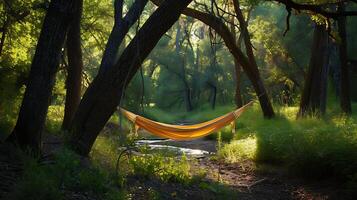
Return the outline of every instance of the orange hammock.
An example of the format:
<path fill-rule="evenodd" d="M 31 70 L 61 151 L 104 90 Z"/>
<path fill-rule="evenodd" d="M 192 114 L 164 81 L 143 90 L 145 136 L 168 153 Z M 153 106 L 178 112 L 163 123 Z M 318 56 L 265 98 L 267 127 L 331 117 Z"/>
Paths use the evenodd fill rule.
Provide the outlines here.
<path fill-rule="evenodd" d="M 122 108 L 120 108 L 123 115 L 129 120 L 134 123 L 136 132 L 140 128 L 144 129 L 149 132 L 153 134 L 161 137 L 168 138 L 175 140 L 186 140 L 198 138 L 205 136 L 216 131 L 229 124 L 232 124 L 234 127 L 234 120 L 239 117 L 252 102 L 249 103 L 236 110 L 219 117 L 206 122 L 201 123 L 192 125 L 174 125 L 157 122 L 143 117 L 135 114 Z M 233 131 L 235 129 L 233 126 Z"/>

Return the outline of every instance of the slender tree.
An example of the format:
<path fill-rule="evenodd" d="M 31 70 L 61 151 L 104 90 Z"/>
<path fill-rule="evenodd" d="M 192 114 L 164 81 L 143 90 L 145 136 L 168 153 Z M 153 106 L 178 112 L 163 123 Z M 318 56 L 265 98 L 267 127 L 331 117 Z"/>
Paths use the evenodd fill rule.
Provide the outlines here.
<path fill-rule="evenodd" d="M 191 90 L 187 79 L 186 76 L 185 62 L 184 60 L 185 58 L 181 56 L 181 52 L 182 44 L 181 40 L 182 36 L 181 25 L 180 23 L 177 23 L 176 35 L 175 46 L 175 52 L 180 62 L 180 77 L 183 83 L 184 87 L 183 93 L 183 97 L 186 109 L 186 111 L 191 111 L 193 108 L 191 100 Z M 183 40 L 185 39 L 184 37 Z"/>

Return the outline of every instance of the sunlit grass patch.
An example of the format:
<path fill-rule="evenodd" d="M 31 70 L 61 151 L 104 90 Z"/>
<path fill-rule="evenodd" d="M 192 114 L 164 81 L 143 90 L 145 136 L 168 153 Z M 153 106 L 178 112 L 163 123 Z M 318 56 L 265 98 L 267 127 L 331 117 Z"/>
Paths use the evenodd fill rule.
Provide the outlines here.
<path fill-rule="evenodd" d="M 167 182 L 177 182 L 187 184 L 191 181 L 190 169 L 190 165 L 185 155 L 180 158 L 172 157 L 168 157 L 158 154 L 147 155 L 141 156 L 133 156 L 130 160 L 130 165 L 132 168 L 132 172 L 136 175 L 142 178 L 157 178 L 162 181 Z"/>
<path fill-rule="evenodd" d="M 253 160 L 255 159 L 256 155 L 255 156 L 257 147 L 256 142 L 256 138 L 252 137 L 248 137 L 248 138 L 237 140 L 235 140 L 225 145 L 220 149 L 218 153 L 218 157 L 225 160 L 225 161 L 230 163 L 234 163 L 246 160 L 246 159 Z"/>

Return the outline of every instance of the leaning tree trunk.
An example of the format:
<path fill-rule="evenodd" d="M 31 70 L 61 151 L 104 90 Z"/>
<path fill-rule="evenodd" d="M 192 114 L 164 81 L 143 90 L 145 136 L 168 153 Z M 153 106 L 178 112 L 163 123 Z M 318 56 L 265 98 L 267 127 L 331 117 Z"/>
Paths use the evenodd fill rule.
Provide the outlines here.
<path fill-rule="evenodd" d="M 323 115 L 325 113 L 326 105 L 327 82 L 328 72 L 328 62 L 329 58 L 328 53 L 328 45 L 329 41 L 328 34 L 323 25 L 316 25 L 315 27 L 312 46 L 310 62 L 307 76 L 306 77 L 305 83 L 300 103 L 300 108 L 298 113 L 298 117 L 302 117 L 311 114 Z"/>
<path fill-rule="evenodd" d="M 54 85 L 56 72 L 59 64 L 61 51 L 69 25 L 70 19 L 74 12 L 78 12 L 79 2 L 78 0 L 52 0 L 49 6 L 42 28 L 31 67 L 30 74 L 16 125 L 12 133 L 7 140 L 16 143 L 22 147 L 25 148 L 29 147 L 34 153 L 39 153 L 41 146 L 41 136 L 43 129 L 50 100 L 52 90 Z"/>
<path fill-rule="evenodd" d="M 71 128 L 71 132 L 70 145 L 75 151 L 82 155 L 88 155 L 97 136 L 115 110 L 117 105 L 120 103 L 121 97 L 127 85 L 140 67 L 144 60 L 155 46 L 162 36 L 178 19 L 183 9 L 187 7 L 191 0 L 165 0 L 162 4 L 148 19 L 124 51 L 114 66 L 109 68 L 95 78 L 85 93 L 79 106 L 73 121 Z"/>
<path fill-rule="evenodd" d="M 81 36 L 80 25 L 82 13 L 83 0 L 78 0 L 80 5 L 79 10 L 74 15 L 67 34 L 67 38 L 66 42 L 68 63 L 67 75 L 66 86 L 66 97 L 65 104 L 64 117 L 62 125 L 62 130 L 68 130 L 70 126 L 71 121 L 75 113 L 76 109 L 79 104 L 81 96 L 82 76 L 83 65 L 81 45 Z"/>
<path fill-rule="evenodd" d="M 338 29 L 339 35 L 341 39 L 339 46 L 339 53 L 341 70 L 340 91 L 340 104 L 342 111 L 346 113 L 346 114 L 350 114 L 352 113 L 350 97 L 350 89 L 349 76 L 347 52 L 347 48 L 346 29 L 346 18 L 345 16 L 341 16 L 338 20 Z M 340 3 L 338 10 L 340 12 L 344 12 L 345 8 L 345 7 L 344 3 Z"/>
<path fill-rule="evenodd" d="M 260 105 L 263 112 L 264 117 L 269 118 L 274 117 L 274 111 L 267 92 L 264 85 L 263 80 L 261 79 L 259 71 L 256 65 L 252 65 L 247 57 L 243 53 L 239 47 L 236 44 L 235 40 L 227 26 L 223 22 L 221 19 L 211 14 L 202 12 L 191 8 L 187 8 L 183 10 L 182 14 L 192 17 L 201 21 L 215 30 L 221 37 L 224 41 L 227 47 L 233 56 L 239 63 L 245 72 L 247 76 L 251 82 L 256 93 L 259 99 Z M 150 0 L 157 5 L 160 5 L 161 0 Z"/>
<path fill-rule="evenodd" d="M 115 0 L 114 5 L 114 18 L 115 20 L 114 25 L 108 39 L 99 70 L 98 74 L 104 73 L 108 69 L 114 65 L 118 58 L 120 46 L 125 38 L 125 37 L 129 30 L 132 26 L 139 18 L 148 1 L 149 0 L 136 0 L 130 8 L 125 17 L 122 16 L 123 0 Z"/>

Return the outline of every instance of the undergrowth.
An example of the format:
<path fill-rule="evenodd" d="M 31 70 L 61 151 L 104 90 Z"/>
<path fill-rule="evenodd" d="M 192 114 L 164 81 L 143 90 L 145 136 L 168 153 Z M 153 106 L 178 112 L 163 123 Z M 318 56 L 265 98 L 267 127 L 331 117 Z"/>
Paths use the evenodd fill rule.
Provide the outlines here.
<path fill-rule="evenodd" d="M 118 189 L 112 180 L 113 180 L 108 172 L 99 168 L 90 166 L 84 167 L 80 164 L 80 158 L 76 154 L 69 150 L 64 148 L 60 152 L 56 153 L 54 163 L 48 164 L 43 164 L 32 158 L 24 157 L 25 167 L 23 175 L 18 183 L 9 195 L 9 199 L 23 200 L 49 200 L 66 199 L 73 193 L 79 193 L 81 192 L 93 197 L 101 199 L 121 199 L 125 198 L 125 192 Z"/>
<path fill-rule="evenodd" d="M 329 110 L 327 115 L 323 118 L 319 118 L 312 116 L 302 119 L 296 119 L 297 107 L 282 107 L 278 109 L 277 115 L 274 119 L 268 120 L 263 118 L 257 105 L 246 111 L 242 117 L 237 120 L 238 133 L 236 139 L 225 145 L 218 153 L 219 157 L 227 162 L 239 162 L 245 159 L 249 159 L 254 160 L 258 163 L 265 163 L 285 165 L 290 172 L 296 174 L 306 177 L 319 179 L 324 178 L 334 178 L 346 182 L 346 186 L 352 191 L 356 191 L 357 187 L 357 118 L 356 114 L 350 117 L 337 113 L 334 109 Z M 357 105 L 355 103 L 352 108 L 357 109 Z"/>

